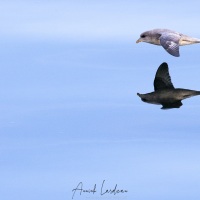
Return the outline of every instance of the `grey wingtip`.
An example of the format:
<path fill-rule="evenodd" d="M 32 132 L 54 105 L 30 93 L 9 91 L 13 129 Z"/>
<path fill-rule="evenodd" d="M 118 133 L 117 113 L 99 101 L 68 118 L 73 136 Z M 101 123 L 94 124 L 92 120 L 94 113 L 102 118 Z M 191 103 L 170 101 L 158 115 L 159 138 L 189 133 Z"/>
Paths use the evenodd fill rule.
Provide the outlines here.
<path fill-rule="evenodd" d="M 177 52 L 172 52 L 174 53 L 168 52 L 168 53 L 175 57 L 180 57 L 180 55 L 179 51 Z"/>
<path fill-rule="evenodd" d="M 173 56 L 177 57 L 180 57 L 180 54 L 176 55 Z"/>
<path fill-rule="evenodd" d="M 180 57 L 180 54 L 178 52 L 177 54 L 173 52 L 174 53 L 168 52 L 169 54 L 175 57 Z"/>

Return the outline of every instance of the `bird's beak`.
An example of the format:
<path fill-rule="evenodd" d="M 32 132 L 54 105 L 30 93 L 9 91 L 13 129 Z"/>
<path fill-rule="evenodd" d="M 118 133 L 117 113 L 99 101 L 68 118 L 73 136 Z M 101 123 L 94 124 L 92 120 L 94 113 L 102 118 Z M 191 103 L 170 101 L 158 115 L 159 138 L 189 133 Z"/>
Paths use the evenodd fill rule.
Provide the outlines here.
<path fill-rule="evenodd" d="M 138 96 L 141 97 L 141 94 L 137 93 Z"/>
<path fill-rule="evenodd" d="M 135 42 L 137 43 L 142 42 L 142 39 L 140 38 Z"/>

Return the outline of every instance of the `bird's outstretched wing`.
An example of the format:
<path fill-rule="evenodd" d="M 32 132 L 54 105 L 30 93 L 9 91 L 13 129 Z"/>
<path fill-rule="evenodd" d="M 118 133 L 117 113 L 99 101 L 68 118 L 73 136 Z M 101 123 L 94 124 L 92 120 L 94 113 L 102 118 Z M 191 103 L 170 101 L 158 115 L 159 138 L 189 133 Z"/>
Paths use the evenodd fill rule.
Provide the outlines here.
<path fill-rule="evenodd" d="M 180 56 L 179 51 L 179 41 L 181 37 L 181 36 L 178 35 L 173 33 L 163 33 L 159 39 L 160 39 L 160 43 L 163 48 L 170 54 L 176 57 L 179 57 Z"/>
<path fill-rule="evenodd" d="M 166 89 L 174 89 L 174 87 L 171 81 L 171 76 L 170 78 L 167 62 L 166 64 L 165 62 L 161 64 L 158 69 L 156 73 L 156 75 L 154 81 L 154 90 L 157 91 L 155 90 Z"/>
<path fill-rule="evenodd" d="M 166 104 L 162 104 L 163 107 L 160 109 L 166 109 L 179 108 L 183 105 L 181 101 L 177 101 L 177 102 Z"/>

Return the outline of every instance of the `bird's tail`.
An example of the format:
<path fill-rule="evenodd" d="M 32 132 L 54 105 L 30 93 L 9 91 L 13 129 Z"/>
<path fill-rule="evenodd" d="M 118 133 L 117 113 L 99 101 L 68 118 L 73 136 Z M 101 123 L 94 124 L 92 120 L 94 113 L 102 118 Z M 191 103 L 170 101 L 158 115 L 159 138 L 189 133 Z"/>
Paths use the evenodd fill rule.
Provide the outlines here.
<path fill-rule="evenodd" d="M 195 95 L 200 95 L 200 91 L 195 91 Z"/>
<path fill-rule="evenodd" d="M 200 95 L 200 91 L 191 90 L 187 90 L 189 91 L 187 92 L 183 95 L 183 99 L 188 98 L 193 96 Z"/>
<path fill-rule="evenodd" d="M 187 36 L 183 36 L 179 44 L 179 45 L 183 46 L 181 45 L 188 45 L 198 43 L 200 43 L 200 39 Z"/>
<path fill-rule="evenodd" d="M 192 38 L 192 41 L 195 43 L 200 43 L 200 39 L 196 38 Z"/>

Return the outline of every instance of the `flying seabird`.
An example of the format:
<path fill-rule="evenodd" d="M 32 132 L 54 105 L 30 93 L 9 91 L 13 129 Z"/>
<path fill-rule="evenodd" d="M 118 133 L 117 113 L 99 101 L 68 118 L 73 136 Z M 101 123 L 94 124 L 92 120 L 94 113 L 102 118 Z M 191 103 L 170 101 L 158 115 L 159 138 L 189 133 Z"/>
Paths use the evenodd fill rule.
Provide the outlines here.
<path fill-rule="evenodd" d="M 160 104 L 164 107 L 160 108 L 162 109 L 178 108 L 183 105 L 181 101 L 184 99 L 189 98 L 193 96 L 200 95 L 200 91 L 190 90 L 189 89 L 175 88 L 174 87 L 171 81 L 171 77 L 170 77 L 167 63 L 163 62 L 159 67 L 156 73 L 154 81 L 154 90 L 156 91 L 149 93 L 145 94 L 141 94 L 137 93 L 137 94 L 141 99 L 144 102 L 154 104 Z"/>
<path fill-rule="evenodd" d="M 200 39 L 195 38 L 184 35 L 175 31 L 170 30 L 166 29 L 156 29 L 148 31 L 147 31 L 141 34 L 139 39 L 135 42 L 137 43 L 142 42 L 150 43 L 156 45 L 160 45 L 170 54 L 176 57 L 178 57 L 180 56 L 179 51 L 179 46 L 186 45 L 194 44 L 196 43 L 200 43 Z"/>

